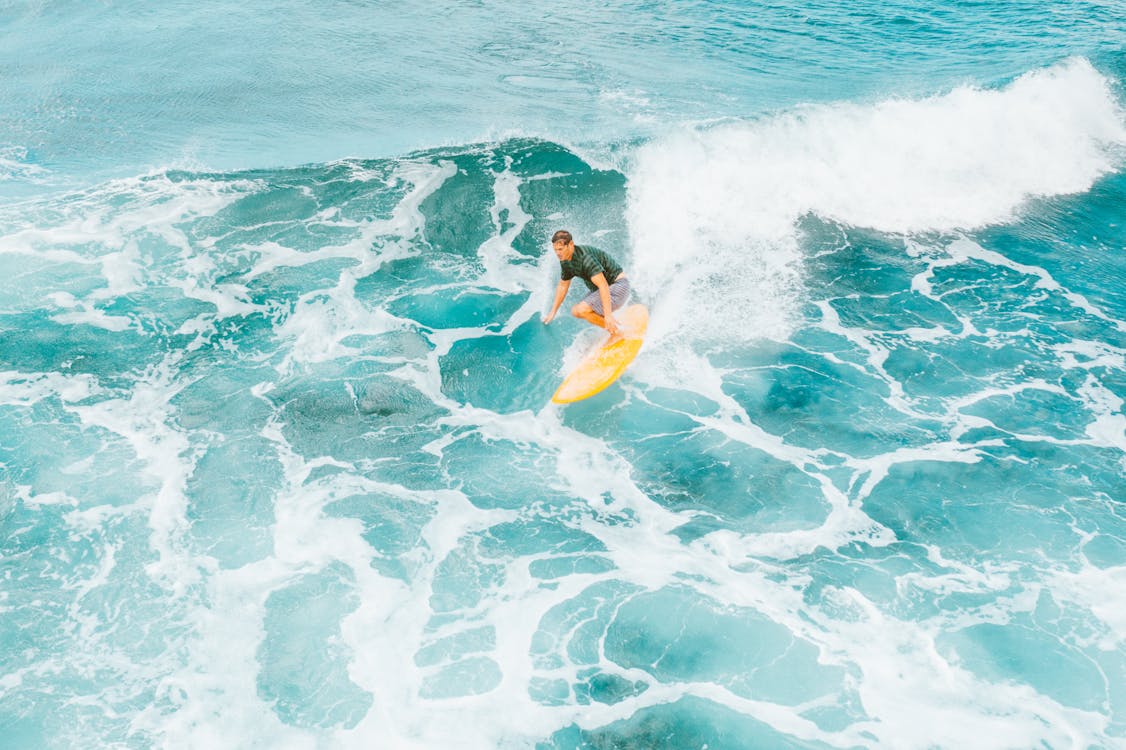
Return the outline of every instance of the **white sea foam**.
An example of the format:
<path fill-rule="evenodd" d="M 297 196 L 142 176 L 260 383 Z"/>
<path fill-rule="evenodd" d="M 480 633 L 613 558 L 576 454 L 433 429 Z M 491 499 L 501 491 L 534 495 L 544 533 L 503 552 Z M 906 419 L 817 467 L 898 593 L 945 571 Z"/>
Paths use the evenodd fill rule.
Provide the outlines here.
<path fill-rule="evenodd" d="M 260 256 L 249 273 L 251 278 L 280 267 L 301 265 L 330 258 L 345 258 L 355 260 L 356 264 L 342 272 L 335 287 L 330 290 L 319 290 L 302 295 L 292 311 L 276 329 L 277 336 L 290 346 L 280 368 L 284 370 L 298 363 L 324 361 L 358 352 L 340 342 L 344 339 L 357 334 L 373 335 L 409 325 L 380 308 L 373 309 L 356 298 L 354 291 L 357 280 L 376 271 L 384 263 L 416 253 L 425 228 L 425 218 L 420 209 L 422 202 L 457 172 L 452 162 L 442 162 L 437 165 L 407 161 L 400 165 L 394 176 L 412 186 L 388 219 L 365 222 L 322 219 L 323 223 L 350 226 L 357 230 L 356 236 L 340 246 L 326 246 L 314 251 L 301 252 L 273 243 L 245 246 Z"/>
<path fill-rule="evenodd" d="M 937 268 L 961 264 L 969 260 L 977 260 L 985 263 L 1010 269 L 1019 273 L 1037 278 L 1036 287 L 1060 294 L 1070 304 L 1083 312 L 1112 324 L 1121 331 L 1126 331 L 1126 323 L 1113 319 L 1082 295 L 1066 289 L 1054 279 L 1048 271 L 1038 266 L 1023 264 L 1008 258 L 1000 253 L 986 249 L 969 239 L 963 238 L 950 243 L 946 248 L 949 258 L 934 262 L 927 271 L 914 279 L 911 287 L 931 297 L 930 279 Z"/>
<path fill-rule="evenodd" d="M 68 410 L 77 415 L 85 426 L 104 429 L 123 438 L 159 485 L 159 489 L 151 496 L 138 498 L 135 504 L 147 511 L 151 531 L 150 544 L 160 558 L 148 567 L 148 572 L 172 591 L 182 592 L 200 578 L 195 562 L 179 554 L 178 543 L 187 525 L 186 515 L 187 503 L 186 486 L 197 458 L 186 435 L 172 424 L 170 399 L 185 385 L 174 376 L 177 353 L 141 373 L 129 394 L 118 398 L 107 398 L 92 403 L 67 406 Z"/>
<path fill-rule="evenodd" d="M 166 285 L 180 290 L 185 297 L 207 303 L 215 309 L 184 323 L 179 332 L 206 335 L 217 318 L 248 314 L 259 309 L 248 300 L 245 285 L 215 281 L 217 266 L 207 249 L 188 239 L 182 227 L 186 221 L 214 214 L 241 197 L 258 189 L 258 183 L 242 180 L 225 182 L 205 179 L 177 181 L 160 172 L 142 177 L 116 180 L 69 196 L 63 202 L 30 202 L 9 208 L 13 216 L 2 216 L 18 228 L 0 237 L 0 254 L 28 255 L 53 264 L 97 265 L 105 283 L 79 299 L 66 292 L 54 292 L 48 299 L 63 310 L 51 318 L 63 324 L 85 324 L 115 332 L 144 328 L 133 316 L 107 314 L 99 307 L 147 286 Z M 170 271 L 154 268 L 142 254 L 137 242 L 146 236 L 154 236 L 179 252 L 179 262 Z M 24 216 L 34 216 L 46 206 L 60 213 L 47 229 L 28 222 Z"/>
<path fill-rule="evenodd" d="M 496 232 L 479 247 L 478 254 L 486 269 L 480 281 L 498 289 L 529 288 L 538 287 L 538 275 L 527 273 L 529 267 L 512 248 L 512 243 L 531 218 L 520 206 L 520 178 L 507 169 L 511 166 L 511 157 L 506 157 L 506 169 L 495 175 L 493 188 L 494 202 L 490 209 L 490 215 Z M 514 273 L 523 279 L 524 285 L 515 285 Z"/>
<path fill-rule="evenodd" d="M 1059 602 L 1066 602 L 1091 612 L 1104 628 L 1095 637 L 1098 648 L 1109 652 L 1121 648 L 1126 641 L 1126 604 L 1120 596 L 1109 596 L 1108 593 L 1126 590 L 1126 566 L 1099 568 L 1087 564 L 1078 571 L 1055 571 L 1048 577 L 1047 585 Z"/>
<path fill-rule="evenodd" d="M 304 295 L 296 304 L 292 313 L 281 323 L 275 327 L 275 333 L 287 346 L 287 355 L 278 367 L 284 372 L 295 364 L 327 361 L 343 356 L 360 354 L 360 350 L 342 343 L 343 339 L 359 334 L 375 335 L 406 326 L 406 322 L 381 309 L 370 309 L 355 298 L 355 276 L 345 273 L 335 288 Z"/>
<path fill-rule="evenodd" d="M 1116 448 L 1126 454 L 1126 415 L 1122 414 L 1123 399 L 1107 388 L 1092 374 L 1088 374 L 1086 381 L 1078 389 L 1078 394 L 1089 411 L 1094 415 L 1094 420 L 1086 427 L 1086 433 L 1096 445 Z"/>
<path fill-rule="evenodd" d="M 411 186 L 389 218 L 364 221 L 341 219 L 331 209 L 318 216 L 316 223 L 334 227 L 346 227 L 356 230 L 356 235 L 341 245 L 327 245 L 311 251 L 300 251 L 272 242 L 245 244 L 243 250 L 258 256 L 244 278 L 253 279 L 282 267 L 298 267 L 330 259 L 352 259 L 359 264 L 350 274 L 355 279 L 370 274 L 387 262 L 417 253 L 416 243 L 423 237 L 425 218 L 420 210 L 421 204 L 458 170 L 452 162 L 433 164 L 408 160 L 399 164 L 391 179 Z M 361 180 L 371 179 L 371 175 L 358 168 L 354 179 Z"/>
<path fill-rule="evenodd" d="M 49 174 L 49 170 L 28 161 L 28 150 L 21 146 L 2 146 L 0 150 L 0 182 L 12 180 L 21 180 L 34 183 L 42 181 L 45 176 Z"/>
<path fill-rule="evenodd" d="M 1104 368 L 1122 370 L 1126 370 L 1126 350 L 1104 342 L 1076 339 L 1066 342 L 1057 344 L 1052 347 L 1059 357 L 1061 365 L 1068 369 L 1081 369 Z"/>
<path fill-rule="evenodd" d="M 22 485 L 17 485 L 15 489 L 15 496 L 21 500 L 26 507 L 37 508 L 42 506 L 57 505 L 74 507 L 78 505 L 78 500 L 62 491 L 35 494 L 30 486 Z"/>
<path fill-rule="evenodd" d="M 1084 59 L 1074 58 L 1047 69 L 1030 72 L 997 91 L 966 86 L 927 99 L 817 105 L 760 119 L 680 130 L 640 148 L 630 168 L 628 215 L 633 244 L 635 287 L 660 302 L 651 325 L 656 338 L 674 330 L 729 337 L 770 338 L 786 332 L 800 292 L 795 221 L 809 213 L 847 224 L 898 233 L 967 229 L 1010 220 L 1028 198 L 1080 192 L 1119 163 L 1126 138 L 1123 110 L 1116 101 L 1109 81 Z"/>
<path fill-rule="evenodd" d="M 0 375 L 0 405 L 17 405 L 26 406 L 53 395 L 57 395 L 64 402 L 77 402 L 103 392 L 95 377 L 88 374 L 65 375 L 58 373 L 23 373 L 12 371 L 2 371 Z"/>
<path fill-rule="evenodd" d="M 118 332 L 134 327 L 133 321 L 128 316 L 111 316 L 102 311 L 83 305 L 83 309 L 79 311 L 58 314 L 51 317 L 53 321 L 64 324 L 84 324 L 103 329 Z"/>

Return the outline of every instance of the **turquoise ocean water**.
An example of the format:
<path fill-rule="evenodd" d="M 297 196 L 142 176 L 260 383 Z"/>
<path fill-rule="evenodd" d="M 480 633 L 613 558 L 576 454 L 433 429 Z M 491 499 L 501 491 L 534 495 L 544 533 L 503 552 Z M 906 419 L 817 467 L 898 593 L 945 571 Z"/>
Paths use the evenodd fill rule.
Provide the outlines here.
<path fill-rule="evenodd" d="M 1096 748 L 1126 747 L 1126 6 L 1121 2 L 514 2 L 15 2 L 0 2 L 0 741 L 4 748 Z M 557 267 L 546 240 L 559 227 L 620 257 L 653 318 L 646 347 L 622 381 L 593 399 L 561 409 L 547 403 L 561 376 L 599 337 L 569 316 L 543 326 Z"/>

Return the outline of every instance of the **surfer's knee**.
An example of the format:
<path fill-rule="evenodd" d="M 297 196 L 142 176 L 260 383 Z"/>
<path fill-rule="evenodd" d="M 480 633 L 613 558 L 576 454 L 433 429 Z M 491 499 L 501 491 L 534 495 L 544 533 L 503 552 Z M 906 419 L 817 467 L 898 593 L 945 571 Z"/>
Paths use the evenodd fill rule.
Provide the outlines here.
<path fill-rule="evenodd" d="M 591 306 L 585 302 L 579 302 L 572 307 L 571 312 L 573 316 L 581 318 L 592 312 Z"/>

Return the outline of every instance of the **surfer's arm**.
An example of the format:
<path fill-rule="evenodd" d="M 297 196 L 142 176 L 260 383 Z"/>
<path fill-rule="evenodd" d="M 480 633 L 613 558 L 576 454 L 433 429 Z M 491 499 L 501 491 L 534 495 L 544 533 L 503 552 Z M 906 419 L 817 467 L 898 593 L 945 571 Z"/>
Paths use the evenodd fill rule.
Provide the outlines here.
<path fill-rule="evenodd" d="M 612 314 L 612 302 L 608 284 L 603 273 L 598 273 L 591 277 L 591 281 L 595 284 L 598 290 L 604 313 L 602 317 L 605 323 L 604 328 L 612 334 L 616 333 L 618 328 L 617 323 Z"/>
<path fill-rule="evenodd" d="M 561 280 L 557 286 L 553 305 L 551 311 L 542 319 L 545 324 L 550 323 L 555 316 L 563 302 L 568 292 L 571 282 L 570 278 L 565 280 Z"/>

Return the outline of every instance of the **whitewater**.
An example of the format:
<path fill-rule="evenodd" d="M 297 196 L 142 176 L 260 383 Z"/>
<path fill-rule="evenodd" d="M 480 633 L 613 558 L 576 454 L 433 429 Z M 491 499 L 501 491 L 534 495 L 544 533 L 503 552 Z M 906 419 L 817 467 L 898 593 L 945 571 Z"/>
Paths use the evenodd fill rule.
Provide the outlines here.
<path fill-rule="evenodd" d="M 1126 10 L 1118 3 L 636 3 L 620 6 L 494 2 L 398 9 L 381 3 L 85 5 L 44 0 L 1 7 L 0 145 L 0 744 L 14 748 L 1116 748 L 1126 743 L 1126 203 Z M 582 403 L 551 405 L 551 392 L 600 334 L 573 318 L 542 324 L 559 270 L 547 240 L 560 227 L 620 258 L 651 318 L 645 348 L 617 385 Z"/>

